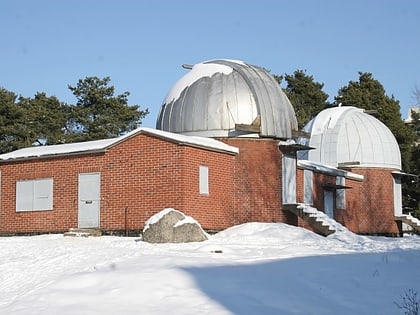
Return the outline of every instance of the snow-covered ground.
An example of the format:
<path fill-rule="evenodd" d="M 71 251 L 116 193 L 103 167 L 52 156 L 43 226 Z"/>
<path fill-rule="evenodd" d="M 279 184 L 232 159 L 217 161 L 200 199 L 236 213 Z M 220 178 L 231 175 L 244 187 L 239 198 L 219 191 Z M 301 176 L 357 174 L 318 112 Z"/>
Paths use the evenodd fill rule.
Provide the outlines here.
<path fill-rule="evenodd" d="M 326 238 L 303 229 L 283 224 L 250 223 L 234 227 L 213 236 L 207 241 L 200 243 L 178 244 L 149 244 L 137 238 L 111 237 L 72 238 L 59 235 L 45 235 L 29 237 L 0 237 L 0 314 L 231 314 L 404 314 L 395 304 L 402 301 L 402 296 L 410 290 L 420 293 L 420 236 L 407 236 L 400 238 L 368 237 L 357 236 L 347 231 L 340 231 Z"/>

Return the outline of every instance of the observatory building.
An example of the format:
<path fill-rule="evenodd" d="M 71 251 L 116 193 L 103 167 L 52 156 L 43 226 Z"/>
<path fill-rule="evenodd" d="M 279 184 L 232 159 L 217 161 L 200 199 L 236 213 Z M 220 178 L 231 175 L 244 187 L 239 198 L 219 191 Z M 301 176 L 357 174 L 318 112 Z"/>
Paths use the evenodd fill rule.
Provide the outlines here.
<path fill-rule="evenodd" d="M 215 59 L 184 67 L 189 71 L 174 84 L 163 101 L 156 123 L 156 128 L 139 128 L 119 138 L 79 143 L 27 148 L 0 155 L 1 188 L 0 197 L 0 234 L 24 234 L 66 231 L 71 228 L 94 228 L 106 233 L 136 234 L 142 231 L 146 219 L 165 208 L 174 208 L 194 217 L 207 231 L 218 231 L 234 225 L 249 222 L 281 222 L 305 227 L 323 235 L 333 233 L 339 223 L 354 232 L 364 234 L 400 235 L 402 231 L 401 183 L 401 159 L 398 144 L 389 129 L 378 120 L 361 109 L 350 107 L 337 107 L 321 111 L 300 133 L 293 107 L 278 83 L 266 69 L 237 60 Z"/>

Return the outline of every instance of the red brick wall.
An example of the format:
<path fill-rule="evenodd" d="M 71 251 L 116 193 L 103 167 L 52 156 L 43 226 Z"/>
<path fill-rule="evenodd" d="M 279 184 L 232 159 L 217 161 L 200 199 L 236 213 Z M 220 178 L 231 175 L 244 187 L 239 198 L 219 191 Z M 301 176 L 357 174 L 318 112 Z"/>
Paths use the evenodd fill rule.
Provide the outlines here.
<path fill-rule="evenodd" d="M 167 207 L 175 208 L 197 219 L 205 229 L 218 230 L 246 222 L 280 222 L 303 225 L 291 213 L 281 210 L 282 200 L 282 155 L 278 147 L 278 141 L 271 139 L 227 138 L 221 140 L 240 149 L 239 155 L 235 155 L 210 151 L 184 145 L 180 145 L 148 135 L 140 134 L 124 141 L 109 149 L 106 153 L 11 162 L 0 164 L 1 174 L 0 234 L 55 232 L 62 232 L 78 225 L 78 173 L 101 172 L 101 192 L 100 229 L 109 231 L 142 230 L 145 221 L 152 215 Z M 346 210 L 335 210 L 335 218 L 356 233 L 371 234 L 398 234 L 398 227 L 394 220 L 393 181 L 391 170 L 369 169 L 354 169 L 350 171 L 366 176 L 363 182 L 345 181 L 352 189 L 346 190 Z M 16 212 L 16 180 L 54 178 L 53 211 Z M 323 184 L 335 184 L 335 177 L 314 172 L 314 207 L 323 210 Z M 209 195 L 199 195 L 199 168 L 200 164 L 209 168 Z M 303 170 L 297 170 L 297 202 L 303 202 Z"/>
<path fill-rule="evenodd" d="M 190 215 L 200 222 L 204 228 L 214 230 L 220 230 L 234 225 L 234 187 L 233 183 L 234 175 L 234 168 L 236 156 L 188 148 L 184 162 L 184 168 L 186 170 L 184 186 L 187 192 L 184 207 L 185 213 Z M 199 165 L 208 167 L 209 175 L 209 195 L 201 195 L 199 191 Z M 188 167 L 188 165 L 193 165 L 193 167 Z"/>
<path fill-rule="evenodd" d="M 1 198 L 0 221 L 0 233 L 4 234 L 42 232 L 51 232 L 64 231 L 71 227 L 77 227 L 77 218 L 78 172 L 93 172 L 100 171 L 101 167 L 102 155 L 91 155 L 86 156 L 50 159 L 40 159 L 17 162 L 0 165 L 1 169 Z M 38 178 L 53 178 L 53 190 L 54 194 L 53 203 L 53 210 L 43 211 L 16 212 L 16 181 L 19 180 L 40 179 Z"/>
<path fill-rule="evenodd" d="M 349 170 L 350 171 L 364 176 L 364 180 L 360 182 L 355 180 L 346 179 L 346 186 L 352 187 L 346 190 L 346 209 L 334 209 L 334 219 L 344 225 L 350 230 L 356 233 L 363 234 L 395 235 L 399 234 L 398 226 L 394 218 L 393 178 L 390 170 L 385 169 L 361 168 Z M 314 207 L 323 212 L 324 206 L 324 185 L 334 185 L 336 180 L 335 176 L 326 175 L 314 172 L 313 181 L 313 189 Z M 298 169 L 298 186 L 303 187 L 303 169 Z M 303 191 L 298 190 L 298 202 L 303 202 Z M 303 221 L 299 220 L 299 225 L 307 227 Z"/>
<path fill-rule="evenodd" d="M 234 138 L 225 138 L 220 140 L 228 144 L 239 148 L 239 154 L 236 159 L 234 182 L 235 190 L 234 224 L 240 224 L 246 222 L 295 222 L 295 218 L 286 211 L 281 210 L 282 200 L 282 155 L 278 147 L 278 140 L 270 139 Z"/>
<path fill-rule="evenodd" d="M 355 168 L 350 171 L 364 176 L 363 182 L 355 182 L 350 185 L 354 188 L 346 190 L 347 209 L 342 211 L 338 211 L 340 218 L 350 230 L 356 233 L 365 234 L 384 234 L 395 235 L 399 234 L 399 229 L 394 217 L 394 202 L 392 170 L 371 168 L 367 169 L 359 168 Z"/>
<path fill-rule="evenodd" d="M 144 136 L 133 138 L 112 149 L 107 153 L 105 166 L 107 170 L 104 174 L 104 182 L 110 184 L 104 188 L 102 196 L 107 200 L 103 213 L 101 223 L 103 228 L 109 230 L 124 229 L 124 214 L 127 207 L 128 219 L 128 229 L 134 229 L 143 228 L 144 222 L 154 214 L 165 208 L 174 208 L 193 217 L 206 229 L 221 229 L 232 225 L 231 212 L 233 202 L 227 197 L 232 195 L 231 175 L 233 171 L 234 156 L 229 154 L 214 152 L 183 145 L 179 145 L 153 137 Z M 199 194 L 199 165 L 207 166 L 209 170 L 209 180 L 210 192 L 208 196 Z"/>
<path fill-rule="evenodd" d="M 177 166 L 185 151 L 185 147 L 153 137 L 142 134 L 131 138 L 110 149 L 106 154 L 101 175 L 101 196 L 103 200 L 101 207 L 101 230 L 126 230 L 126 224 L 129 231 L 143 228 L 144 223 L 149 217 L 163 209 L 169 207 L 180 209 L 183 205 L 183 170 Z"/>
<path fill-rule="evenodd" d="M 62 232 L 78 225 L 78 173 L 101 172 L 101 193 L 100 228 L 107 231 L 136 230 L 142 229 L 146 220 L 152 215 L 167 207 L 172 207 L 194 217 L 207 229 L 221 229 L 232 225 L 233 198 L 228 198 L 233 195 L 232 177 L 235 157 L 230 154 L 214 152 L 177 144 L 144 134 L 140 134 L 124 141 L 101 154 L 21 161 L 1 164 L 1 193 L 0 234 L 54 232 Z M 53 177 L 53 211 L 16 212 L 16 180 L 32 179 Z M 200 196 L 198 190 L 199 184 L 198 173 L 199 165 L 204 165 L 209 167 L 210 195 Z"/>

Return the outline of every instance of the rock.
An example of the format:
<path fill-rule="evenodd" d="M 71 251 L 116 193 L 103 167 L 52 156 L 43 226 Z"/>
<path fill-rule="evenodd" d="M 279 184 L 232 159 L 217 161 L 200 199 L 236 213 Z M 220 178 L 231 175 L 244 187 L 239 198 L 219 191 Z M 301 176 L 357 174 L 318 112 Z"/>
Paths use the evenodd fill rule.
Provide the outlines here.
<path fill-rule="evenodd" d="M 156 214 L 146 221 L 144 230 L 143 231 L 143 240 L 152 243 L 175 243 L 196 242 L 203 241 L 208 239 L 207 235 L 201 227 L 201 225 L 191 217 L 185 215 L 181 212 L 171 208 L 167 208 Z"/>

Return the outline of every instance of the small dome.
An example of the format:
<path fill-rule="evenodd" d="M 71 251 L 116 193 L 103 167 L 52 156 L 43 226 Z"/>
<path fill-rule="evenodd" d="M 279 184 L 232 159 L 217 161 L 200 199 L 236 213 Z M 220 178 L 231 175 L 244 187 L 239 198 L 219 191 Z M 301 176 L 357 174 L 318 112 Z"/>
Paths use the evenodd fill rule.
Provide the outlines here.
<path fill-rule="evenodd" d="M 304 131 L 310 133 L 310 139 L 300 139 L 307 145 L 316 149 L 300 153 L 298 158 L 322 163 L 330 166 L 337 167 L 341 164 L 354 165 L 358 165 L 361 167 L 375 167 L 388 168 L 401 170 L 401 157 L 398 144 L 393 134 L 382 122 L 358 108 L 344 106 L 346 107 L 336 107 L 324 110 L 320 113 L 305 126 Z"/>
<path fill-rule="evenodd" d="M 162 130 L 177 133 L 209 137 L 223 137 L 236 136 L 246 133 L 254 133 L 264 137 L 285 138 L 290 138 L 293 130 L 297 130 L 297 123 L 293 107 L 275 79 L 264 69 L 246 64 L 241 61 L 227 60 L 212 60 L 194 65 L 189 73 L 185 75 L 175 84 L 166 97 L 161 108 L 156 127 Z"/>

